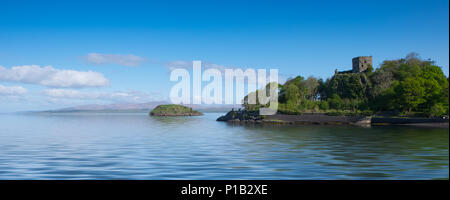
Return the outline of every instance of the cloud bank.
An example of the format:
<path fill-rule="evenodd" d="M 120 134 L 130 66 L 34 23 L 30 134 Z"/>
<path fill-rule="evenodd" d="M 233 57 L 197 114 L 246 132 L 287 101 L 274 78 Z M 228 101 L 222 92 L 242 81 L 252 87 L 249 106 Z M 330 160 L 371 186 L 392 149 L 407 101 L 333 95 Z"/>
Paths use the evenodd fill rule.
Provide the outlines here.
<path fill-rule="evenodd" d="M 91 64 L 99 65 L 106 64 L 113 64 L 125 66 L 137 66 L 141 64 L 145 59 L 141 57 L 130 54 L 130 55 L 109 54 L 89 53 L 86 57 L 87 62 Z"/>
<path fill-rule="evenodd" d="M 15 66 L 10 69 L 5 68 L 0 65 L 0 81 L 15 82 L 19 82 L 31 84 L 36 84 L 49 87 L 73 88 L 94 87 L 101 87 L 109 85 L 109 80 L 104 77 L 103 74 L 97 72 L 91 71 L 86 71 L 66 70 L 56 69 L 50 66 L 41 67 L 37 65 L 25 65 L 21 66 Z"/>
<path fill-rule="evenodd" d="M 27 93 L 27 90 L 24 88 L 20 86 L 6 86 L 0 85 L 0 96 L 21 96 Z"/>

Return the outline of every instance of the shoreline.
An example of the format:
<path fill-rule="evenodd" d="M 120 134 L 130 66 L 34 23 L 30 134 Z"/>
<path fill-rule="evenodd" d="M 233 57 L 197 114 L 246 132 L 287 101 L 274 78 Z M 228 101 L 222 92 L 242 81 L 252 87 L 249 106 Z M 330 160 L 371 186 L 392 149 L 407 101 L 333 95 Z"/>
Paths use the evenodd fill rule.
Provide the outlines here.
<path fill-rule="evenodd" d="M 449 128 L 449 120 L 441 118 L 423 118 L 389 117 L 354 116 L 334 116 L 321 113 L 304 113 L 300 115 L 294 115 L 280 114 L 261 116 L 256 113 L 258 112 L 240 111 L 230 111 L 225 115 L 218 118 L 217 121 L 222 121 L 232 123 L 241 123 L 248 124 L 246 123 L 263 124 L 288 125 L 345 125 L 368 126 L 413 126 L 422 127 L 445 128 Z"/>
<path fill-rule="evenodd" d="M 448 122 L 446 123 L 419 123 L 401 124 L 371 124 L 371 126 L 412 126 L 424 128 L 449 128 L 449 124 Z"/>

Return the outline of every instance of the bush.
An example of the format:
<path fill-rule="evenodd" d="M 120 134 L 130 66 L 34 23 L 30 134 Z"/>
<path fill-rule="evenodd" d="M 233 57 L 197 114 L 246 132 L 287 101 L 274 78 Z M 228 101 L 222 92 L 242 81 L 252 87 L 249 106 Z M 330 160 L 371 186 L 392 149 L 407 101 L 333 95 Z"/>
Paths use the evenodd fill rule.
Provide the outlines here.
<path fill-rule="evenodd" d="M 279 104 L 278 108 L 278 112 L 282 114 L 295 115 L 300 115 L 302 113 L 300 109 L 296 105 L 292 104 Z"/>
<path fill-rule="evenodd" d="M 330 108 L 337 109 L 342 109 L 344 103 L 342 99 L 341 99 L 339 95 L 335 94 L 332 97 L 327 100 Z"/>
<path fill-rule="evenodd" d="M 373 111 L 369 110 L 365 110 L 361 112 L 362 115 L 367 116 L 372 116 L 374 114 Z"/>
<path fill-rule="evenodd" d="M 303 103 L 303 108 L 309 110 L 313 110 L 315 108 L 316 104 L 316 102 L 312 100 L 304 100 Z"/>
<path fill-rule="evenodd" d="M 446 110 L 444 106 L 441 104 L 437 104 L 433 105 L 430 109 L 428 115 L 429 113 L 429 116 L 433 117 L 437 117 L 445 115 Z"/>
<path fill-rule="evenodd" d="M 328 110 L 329 109 L 329 105 L 327 101 L 321 101 L 319 105 L 320 109 L 323 110 Z"/>

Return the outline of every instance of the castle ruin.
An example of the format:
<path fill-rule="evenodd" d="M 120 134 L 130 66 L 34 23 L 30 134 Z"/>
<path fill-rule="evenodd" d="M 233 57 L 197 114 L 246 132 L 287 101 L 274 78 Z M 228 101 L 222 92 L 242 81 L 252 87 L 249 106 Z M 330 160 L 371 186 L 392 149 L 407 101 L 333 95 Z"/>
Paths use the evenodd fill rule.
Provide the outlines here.
<path fill-rule="evenodd" d="M 369 66 L 372 66 L 372 56 L 360 56 L 352 59 L 352 72 L 355 73 L 359 73 L 363 72 L 367 70 Z"/>

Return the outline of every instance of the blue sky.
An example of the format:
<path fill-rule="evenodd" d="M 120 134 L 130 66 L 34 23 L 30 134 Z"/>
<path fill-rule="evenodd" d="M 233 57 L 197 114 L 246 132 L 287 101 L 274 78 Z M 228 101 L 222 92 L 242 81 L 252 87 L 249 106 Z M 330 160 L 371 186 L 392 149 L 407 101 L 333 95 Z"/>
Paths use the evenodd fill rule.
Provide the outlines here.
<path fill-rule="evenodd" d="M 0 110 L 5 112 L 25 110 L 40 110 L 85 104 L 102 103 L 141 102 L 167 99 L 170 89 L 175 83 L 169 81 L 169 67 L 171 63 L 196 60 L 227 67 L 279 69 L 280 76 L 286 77 L 299 75 L 326 78 L 334 74 L 334 69 L 345 70 L 351 68 L 351 59 L 356 56 L 371 55 L 376 68 L 383 60 L 400 58 L 411 52 L 417 52 L 424 58 L 430 58 L 443 68 L 444 73 L 448 76 L 449 60 L 449 5 L 448 1 L 297 1 L 163 1 L 159 2 L 141 1 L 79 1 L 2 1 L 0 8 Z"/>

